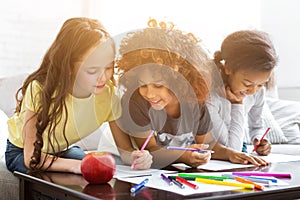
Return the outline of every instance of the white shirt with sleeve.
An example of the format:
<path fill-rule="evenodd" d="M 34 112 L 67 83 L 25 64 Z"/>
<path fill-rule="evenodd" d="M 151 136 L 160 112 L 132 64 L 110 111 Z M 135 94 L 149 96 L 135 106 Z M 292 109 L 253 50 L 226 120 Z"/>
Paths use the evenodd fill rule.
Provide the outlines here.
<path fill-rule="evenodd" d="M 263 134 L 265 130 L 263 122 L 262 113 L 265 100 L 265 88 L 263 88 L 255 94 L 246 96 L 243 101 L 243 104 L 232 104 L 230 101 L 216 93 L 212 92 L 209 100 L 207 104 L 211 117 L 213 126 L 212 131 L 213 136 L 217 141 L 225 146 L 241 152 L 243 146 L 243 142 L 246 141 L 246 134 L 249 134 L 252 142 L 255 137 L 260 138 Z"/>

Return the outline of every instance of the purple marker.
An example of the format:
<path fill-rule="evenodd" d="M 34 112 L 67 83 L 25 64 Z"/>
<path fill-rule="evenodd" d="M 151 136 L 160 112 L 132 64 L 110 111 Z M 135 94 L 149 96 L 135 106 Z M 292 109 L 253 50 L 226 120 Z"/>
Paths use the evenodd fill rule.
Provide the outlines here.
<path fill-rule="evenodd" d="M 163 174 L 161 174 L 162 179 L 166 181 L 169 185 L 173 185 L 173 184 L 172 180 L 168 178 L 168 177 Z"/>
<path fill-rule="evenodd" d="M 191 151 L 201 153 L 206 153 L 211 152 L 209 153 L 214 153 L 214 151 L 208 150 L 203 150 L 195 148 L 180 147 L 167 147 L 168 150 L 176 150 Z"/>

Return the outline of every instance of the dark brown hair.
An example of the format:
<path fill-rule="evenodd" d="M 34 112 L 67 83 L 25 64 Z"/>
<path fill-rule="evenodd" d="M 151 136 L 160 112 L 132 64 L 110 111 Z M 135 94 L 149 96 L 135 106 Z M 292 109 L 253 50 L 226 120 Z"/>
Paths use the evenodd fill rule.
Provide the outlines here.
<path fill-rule="evenodd" d="M 215 52 L 214 57 L 214 61 L 218 67 L 222 69 L 224 64 L 230 67 L 233 71 L 242 70 L 268 71 L 270 71 L 276 66 L 278 58 L 277 57 L 276 52 L 268 34 L 264 32 L 255 30 L 240 30 L 242 31 L 237 31 L 227 36 L 224 40 L 221 46 L 221 50 Z M 272 84 L 274 80 L 272 77 L 268 84 Z"/>

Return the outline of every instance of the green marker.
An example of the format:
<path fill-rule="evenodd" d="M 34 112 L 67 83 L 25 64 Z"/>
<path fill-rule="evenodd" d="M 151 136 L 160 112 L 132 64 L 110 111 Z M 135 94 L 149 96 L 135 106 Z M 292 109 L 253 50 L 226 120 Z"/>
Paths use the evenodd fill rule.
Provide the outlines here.
<path fill-rule="evenodd" d="M 178 176 L 186 179 L 187 178 L 195 178 L 193 179 L 200 178 L 215 180 L 219 180 L 222 181 L 226 179 L 228 179 L 230 178 L 225 176 L 221 176 L 205 175 L 194 174 L 184 173 L 178 173 Z"/>

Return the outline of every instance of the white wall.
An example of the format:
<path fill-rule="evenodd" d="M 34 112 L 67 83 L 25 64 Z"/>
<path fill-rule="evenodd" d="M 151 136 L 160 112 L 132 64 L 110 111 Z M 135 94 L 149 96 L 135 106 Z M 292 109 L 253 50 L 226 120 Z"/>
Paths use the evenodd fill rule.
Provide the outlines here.
<path fill-rule="evenodd" d="M 227 34 L 240 29 L 251 29 L 256 28 L 269 32 L 272 38 L 279 55 L 280 61 L 280 65 L 278 69 L 278 79 L 279 87 L 300 87 L 300 80 L 298 77 L 300 73 L 300 69 L 297 65 L 300 41 L 298 37 L 300 34 L 300 13 L 298 9 L 300 6 L 300 1 L 296 0 L 202 0 L 153 0 L 149 1 L 137 0 L 55 0 L 48 1 L 31 0 L 10 0 L 1 2 L 0 13 L 0 22 L 1 26 L 0 37 L 0 77 L 20 73 L 25 71 L 30 72 L 38 67 L 45 52 L 52 42 L 63 22 L 69 17 L 82 16 L 87 16 L 100 19 L 109 31 L 114 35 L 131 30 L 145 27 L 149 17 L 153 17 L 167 21 L 170 20 L 174 22 L 177 27 L 188 32 L 192 32 L 198 37 L 203 40 L 205 45 L 213 52 L 218 49 L 222 41 Z"/>
<path fill-rule="evenodd" d="M 279 65 L 277 70 L 278 76 L 277 75 L 279 87 L 300 87 L 300 68 L 299 64 L 300 48 L 300 14 L 299 10 L 300 6 L 300 1 L 296 0 L 262 0 L 261 3 L 262 7 L 261 14 L 262 28 L 266 31 L 270 33 L 272 37 L 279 56 Z"/>
<path fill-rule="evenodd" d="M 236 30 L 243 29 L 247 29 L 260 28 L 260 4 L 261 0 L 176 0 L 153 0 L 149 1 L 137 0 L 129 0 L 125 1 L 115 0 L 94 0 L 90 2 L 93 5 L 90 14 L 90 16 L 101 19 L 108 30 L 114 35 L 140 28 L 145 28 L 150 17 L 165 21 L 171 21 L 179 28 L 184 31 L 193 33 L 198 37 L 203 40 L 204 44 L 212 51 L 218 50 L 223 39 L 226 35 Z"/>
<path fill-rule="evenodd" d="M 0 30 L 0 77 L 7 76 L 24 72 L 30 72 L 38 68 L 44 54 L 54 39 L 63 22 L 69 17 L 81 15 L 84 13 L 84 8 L 82 5 L 82 0 L 53 0 L 49 1 L 31 0 L 10 0 L 1 2 L 0 13 L 0 22 L 1 26 Z"/>

